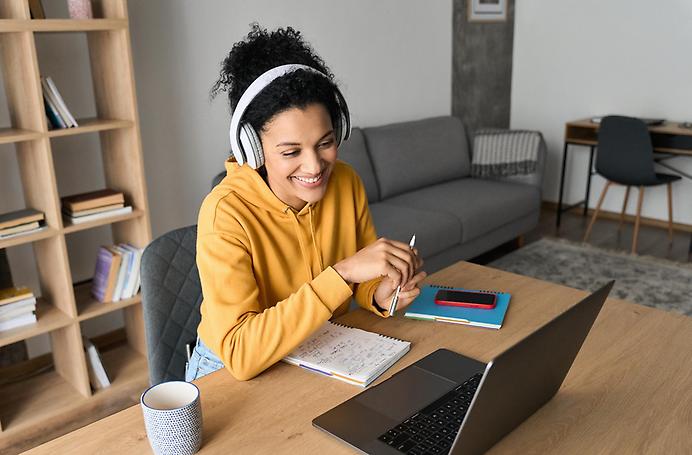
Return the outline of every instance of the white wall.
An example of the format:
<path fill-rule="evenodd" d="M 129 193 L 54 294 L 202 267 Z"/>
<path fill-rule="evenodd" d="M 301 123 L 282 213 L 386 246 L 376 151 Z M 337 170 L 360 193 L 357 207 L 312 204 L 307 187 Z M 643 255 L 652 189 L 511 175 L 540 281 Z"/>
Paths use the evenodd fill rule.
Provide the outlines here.
<path fill-rule="evenodd" d="M 200 202 L 209 189 L 211 178 L 222 170 L 229 149 L 227 129 L 230 118 L 225 97 L 220 96 L 210 104 L 207 93 L 218 76 L 220 64 L 234 43 L 247 34 L 250 22 L 255 21 L 268 28 L 291 25 L 300 30 L 339 79 L 353 116 L 354 125 L 365 126 L 451 113 L 451 1 L 424 2 L 407 0 L 328 2 L 317 0 L 283 1 L 279 0 L 194 2 L 181 0 L 130 1 L 131 28 L 146 172 L 148 182 L 153 231 L 157 235 L 173 228 L 194 223 Z"/>
<path fill-rule="evenodd" d="M 410 0 L 351 1 L 345 2 L 312 0 L 284 1 L 280 0 L 232 1 L 147 0 L 129 2 L 130 23 L 145 167 L 152 225 L 154 237 L 175 228 L 195 223 L 199 204 L 209 190 L 211 178 L 222 169 L 229 150 L 228 133 L 229 114 L 223 95 L 210 104 L 207 93 L 218 76 L 219 65 L 234 43 L 247 34 L 251 22 L 256 21 L 268 28 L 291 25 L 300 30 L 340 80 L 356 126 L 367 126 L 451 113 L 452 0 L 425 2 Z M 49 34 L 40 37 L 38 45 L 41 72 L 53 77 L 72 110 L 79 116 L 95 116 L 85 35 L 81 34 Z M 60 195 L 100 188 L 104 185 L 97 134 L 53 140 L 52 144 Z M 71 234 L 66 240 L 75 280 L 88 278 L 92 273 L 98 244 L 111 242 L 108 228 Z M 22 208 L 24 204 L 13 147 L 0 145 L 0 212 Z M 9 255 L 15 282 L 38 288 L 31 247 L 10 248 Z M 121 315 L 115 314 L 89 323 L 88 334 L 103 332 L 122 324 Z M 43 2 L 49 17 L 67 17 L 65 2 Z M 30 341 L 30 356 L 39 355 L 50 348 L 45 336 Z M 4 93 L 0 91 L 0 127 L 9 125 Z"/>
<path fill-rule="evenodd" d="M 543 198 L 557 202 L 565 121 L 608 113 L 692 121 L 692 3 L 688 0 L 668 0 L 664 2 L 652 2 L 648 0 L 572 0 L 568 1 L 522 0 L 516 4 L 512 86 L 511 127 L 537 129 L 543 132 L 548 143 L 549 153 Z M 583 198 L 588 164 L 588 148 L 571 148 L 565 192 L 567 202 L 575 202 Z M 674 185 L 674 217 L 676 221 L 692 224 L 692 181 L 684 180 Z M 666 186 L 646 190 L 643 208 L 644 216 L 667 220 Z M 610 191 L 603 208 L 617 212 L 622 208 L 624 188 L 616 188 Z M 605 180 L 600 177 L 594 177 L 591 194 L 591 208 L 595 205 Z M 692 158 L 674 158 L 670 163 L 692 174 Z M 635 211 L 636 191 L 630 199 L 629 214 Z"/>

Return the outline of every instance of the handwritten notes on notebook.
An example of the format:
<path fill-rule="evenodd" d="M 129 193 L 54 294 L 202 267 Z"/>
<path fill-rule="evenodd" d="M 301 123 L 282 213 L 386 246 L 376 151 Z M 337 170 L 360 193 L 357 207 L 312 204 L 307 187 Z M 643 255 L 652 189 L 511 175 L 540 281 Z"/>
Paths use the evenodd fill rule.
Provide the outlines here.
<path fill-rule="evenodd" d="M 327 322 L 310 337 L 306 340 L 292 353 L 283 359 L 287 362 L 349 383 L 365 387 L 378 377 L 406 353 L 410 348 L 410 342 L 404 341 L 355 328 Z"/>

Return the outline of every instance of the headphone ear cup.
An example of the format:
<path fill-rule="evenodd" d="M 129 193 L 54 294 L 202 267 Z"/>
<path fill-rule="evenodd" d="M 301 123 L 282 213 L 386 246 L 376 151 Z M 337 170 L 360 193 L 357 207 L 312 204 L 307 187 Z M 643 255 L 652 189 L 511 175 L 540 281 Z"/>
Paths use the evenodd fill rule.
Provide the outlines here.
<path fill-rule="evenodd" d="M 248 162 L 247 155 L 248 157 L 248 151 L 251 151 L 252 145 L 252 141 L 248 136 L 243 124 L 241 125 L 238 132 L 240 151 L 239 149 L 237 154 L 234 150 L 234 155 L 239 165 L 242 165 Z"/>
<path fill-rule="evenodd" d="M 343 133 L 342 135 L 343 128 L 343 117 L 341 113 L 340 113 L 338 118 L 335 121 L 333 126 L 334 134 L 334 135 L 336 142 L 337 147 L 339 147 L 343 142 Z"/>
<path fill-rule="evenodd" d="M 335 128 L 336 137 L 339 142 L 338 144 L 339 146 L 348 139 L 350 131 L 350 126 L 342 109 L 340 112 L 338 123 L 338 128 Z"/>
<path fill-rule="evenodd" d="M 257 169 L 264 165 L 264 156 L 260 139 L 253 127 L 250 124 L 246 123 L 241 125 L 241 132 L 240 136 L 244 151 L 246 155 L 248 165 L 253 169 Z"/>

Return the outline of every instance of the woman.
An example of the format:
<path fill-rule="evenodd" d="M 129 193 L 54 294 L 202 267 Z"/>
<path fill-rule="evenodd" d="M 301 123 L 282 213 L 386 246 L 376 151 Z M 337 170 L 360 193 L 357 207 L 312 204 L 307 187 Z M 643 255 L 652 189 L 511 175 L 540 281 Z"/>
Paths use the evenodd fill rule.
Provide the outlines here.
<path fill-rule="evenodd" d="M 251 379 L 287 355 L 329 319 L 347 312 L 352 295 L 360 306 L 384 318 L 397 285 L 402 285 L 397 308 L 404 308 L 420 293 L 419 284 L 425 276 L 416 250 L 401 242 L 376 237 L 362 183 L 351 167 L 337 160 L 337 147 L 350 133 L 348 110 L 327 66 L 292 27 L 269 32 L 254 24 L 246 39 L 235 44 L 222 65 L 221 75 L 212 90 L 212 96 L 226 90 L 233 113 L 230 132 L 233 156 L 226 162 L 227 176 L 203 201 L 198 220 L 197 261 L 204 297 L 196 347 L 188 365 L 186 379 L 193 380 L 225 366 L 239 380 Z"/>

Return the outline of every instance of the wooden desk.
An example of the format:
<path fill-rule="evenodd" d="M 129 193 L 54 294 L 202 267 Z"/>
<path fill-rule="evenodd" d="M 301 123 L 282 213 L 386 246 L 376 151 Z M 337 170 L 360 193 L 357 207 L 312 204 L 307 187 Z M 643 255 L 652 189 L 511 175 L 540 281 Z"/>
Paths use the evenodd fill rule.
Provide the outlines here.
<path fill-rule="evenodd" d="M 593 122 L 589 119 L 581 119 L 565 123 L 565 134 L 561 173 L 558 205 L 556 223 L 556 227 L 559 229 L 562 213 L 578 206 L 584 205 L 584 215 L 587 214 L 591 182 L 591 178 L 594 173 L 593 168 L 594 151 L 598 142 L 597 136 L 599 124 Z M 663 162 L 668 159 L 679 156 L 692 156 L 692 129 L 679 127 L 681 122 L 671 121 L 666 121 L 662 125 L 650 126 L 649 131 L 651 135 L 654 151 L 665 155 L 656 159 L 657 163 L 674 171 L 687 178 L 692 179 L 692 176 Z M 585 195 L 585 199 L 567 207 L 563 208 L 563 198 L 566 167 L 569 145 L 579 145 L 589 147 L 590 152 Z"/>
<path fill-rule="evenodd" d="M 553 399 L 492 449 L 490 453 L 692 453 L 692 361 L 689 356 L 692 339 L 692 319 L 609 298 L 605 305 L 561 389 Z M 204 422 L 204 441 L 201 453 L 242 453 L 343 454 L 354 453 L 345 444 L 311 426 L 313 418 L 360 392 L 360 388 L 314 374 L 280 362 L 252 381 L 238 383 L 224 370 L 197 380 L 201 390 Z M 468 263 L 460 263 L 430 276 L 428 282 L 482 289 L 502 289 L 513 294 L 503 329 L 496 330 L 396 318 L 382 319 L 361 310 L 344 315 L 340 322 L 413 341 L 411 351 L 380 378 L 378 382 L 440 347 L 446 347 L 482 361 L 488 361 L 585 296 L 585 292 Z M 140 406 L 135 406 L 33 449 L 29 454 L 129 454 L 150 453 Z"/>

